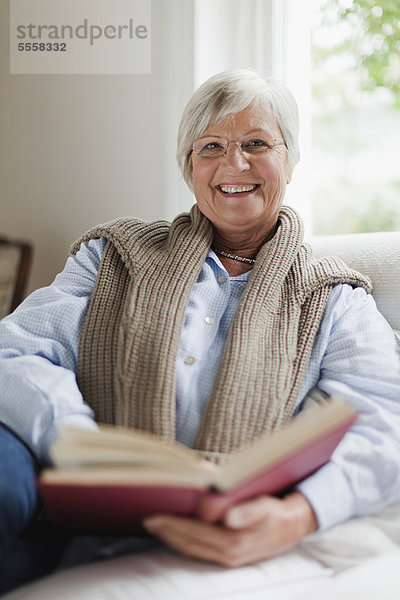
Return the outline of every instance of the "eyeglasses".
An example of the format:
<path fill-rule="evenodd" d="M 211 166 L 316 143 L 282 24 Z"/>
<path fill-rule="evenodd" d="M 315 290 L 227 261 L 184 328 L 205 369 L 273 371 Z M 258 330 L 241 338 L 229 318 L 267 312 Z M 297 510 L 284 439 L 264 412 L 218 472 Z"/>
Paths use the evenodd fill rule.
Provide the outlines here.
<path fill-rule="evenodd" d="M 231 143 L 236 143 L 241 153 L 251 156 L 267 152 L 280 145 L 286 145 L 285 141 L 277 141 L 275 138 L 268 142 L 262 139 L 251 139 L 242 141 L 238 139 L 234 140 L 229 140 L 226 138 L 205 137 L 196 141 L 192 147 L 193 153 L 202 158 L 216 158 L 224 156 L 227 152 L 228 148 Z"/>

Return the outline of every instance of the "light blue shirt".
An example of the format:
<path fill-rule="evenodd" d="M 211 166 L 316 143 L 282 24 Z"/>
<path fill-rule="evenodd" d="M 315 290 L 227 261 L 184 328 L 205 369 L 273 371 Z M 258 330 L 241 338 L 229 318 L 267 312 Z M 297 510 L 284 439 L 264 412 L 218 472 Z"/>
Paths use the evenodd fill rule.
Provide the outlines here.
<path fill-rule="evenodd" d="M 338 447 L 329 463 L 298 486 L 313 506 L 322 529 L 353 516 L 371 513 L 392 502 L 400 501 L 400 352 L 399 343 L 391 328 L 377 310 L 373 298 L 360 288 L 353 290 L 349 285 L 337 285 L 332 289 L 297 403 L 298 410 L 308 391 L 317 384 L 324 391 L 344 397 L 361 411 L 360 418 Z M 91 409 L 84 403 L 75 378 L 79 337 L 106 240 L 100 239 L 84 243 L 76 256 L 69 258 L 64 269 L 50 286 L 36 291 L 12 314 L 0 322 L 0 420 L 18 434 L 42 461 L 48 461 L 48 449 L 59 427 L 67 424 L 96 429 Z M 176 365 L 177 393 L 177 439 L 190 447 L 193 442 L 210 393 L 233 315 L 250 273 L 231 278 L 216 255 L 210 251 L 191 294 L 185 318 Z"/>

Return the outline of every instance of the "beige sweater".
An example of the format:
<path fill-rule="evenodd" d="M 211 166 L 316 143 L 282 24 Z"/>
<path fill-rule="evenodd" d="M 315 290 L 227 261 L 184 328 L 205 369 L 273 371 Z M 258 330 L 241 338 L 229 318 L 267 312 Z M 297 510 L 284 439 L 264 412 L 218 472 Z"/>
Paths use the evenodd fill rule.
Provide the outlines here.
<path fill-rule="evenodd" d="M 153 432 L 171 440 L 175 438 L 175 364 L 187 303 L 213 239 L 213 227 L 195 205 L 190 212 L 180 215 L 170 224 L 163 221 L 151 223 L 125 218 L 94 228 L 73 245 L 72 252 L 76 253 L 82 240 L 103 236 L 108 239 L 80 339 L 78 363 L 78 382 L 84 397 L 94 410 L 97 421 L 123 425 Z M 292 416 L 332 284 L 343 282 L 371 291 L 370 282 L 333 256 L 314 261 L 309 247 L 303 244 L 303 226 L 294 209 L 283 207 L 279 217 L 279 226 L 274 237 L 261 248 L 248 284 L 237 307 L 210 397 L 194 447 L 207 453 L 227 453 L 266 431 L 277 428 Z"/>

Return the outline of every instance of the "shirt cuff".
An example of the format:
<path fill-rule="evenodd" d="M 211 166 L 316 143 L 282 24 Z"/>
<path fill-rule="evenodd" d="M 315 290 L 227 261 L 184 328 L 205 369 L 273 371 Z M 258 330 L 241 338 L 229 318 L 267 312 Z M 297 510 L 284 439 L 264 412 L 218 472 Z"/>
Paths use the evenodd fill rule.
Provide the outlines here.
<path fill-rule="evenodd" d="M 317 518 L 320 532 L 325 530 L 339 523 L 347 520 L 354 516 L 356 512 L 354 495 L 348 480 L 342 469 L 332 461 L 320 469 L 314 474 L 307 478 L 296 486 L 296 489 L 304 495 L 311 505 Z"/>

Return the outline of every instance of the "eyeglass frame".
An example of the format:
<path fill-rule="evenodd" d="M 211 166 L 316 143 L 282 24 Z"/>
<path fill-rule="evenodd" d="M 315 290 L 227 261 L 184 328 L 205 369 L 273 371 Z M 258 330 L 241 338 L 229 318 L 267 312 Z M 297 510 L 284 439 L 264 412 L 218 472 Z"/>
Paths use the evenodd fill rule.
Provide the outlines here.
<path fill-rule="evenodd" d="M 200 138 L 193 143 L 190 153 L 191 154 L 193 153 L 201 158 L 209 159 L 214 158 L 220 158 L 227 155 L 228 150 L 230 143 L 236 143 L 242 155 L 246 154 L 248 156 L 255 156 L 243 149 L 242 144 L 247 142 L 241 142 L 238 138 L 230 140 L 226 137 L 216 138 L 214 139 L 220 139 L 221 141 L 221 146 L 224 150 L 223 154 L 219 155 L 204 157 L 206 156 L 201 156 L 200 151 L 198 153 L 195 149 L 195 144 L 203 139 L 211 138 L 214 136 L 205 136 L 204 138 Z M 287 143 L 283 140 L 279 142 L 273 137 L 274 143 L 263 148 L 253 154 L 262 154 L 271 150 L 276 146 L 283 145 L 287 148 Z M 222 143 L 223 139 L 225 143 Z M 249 142 L 252 141 L 250 138 Z"/>

